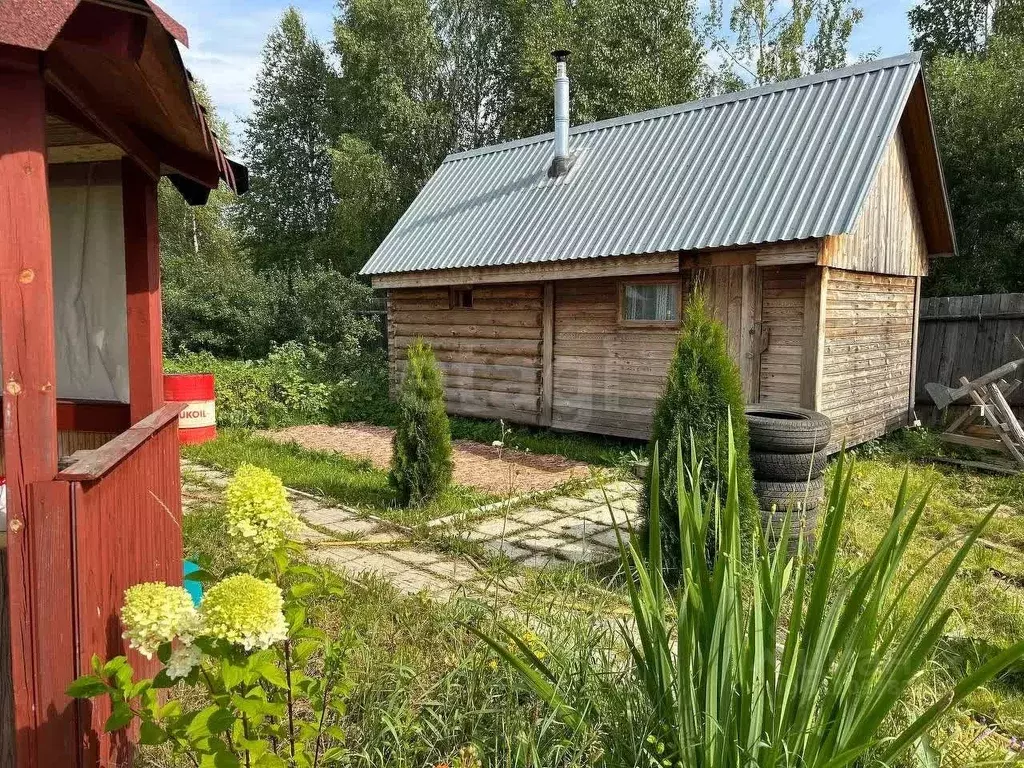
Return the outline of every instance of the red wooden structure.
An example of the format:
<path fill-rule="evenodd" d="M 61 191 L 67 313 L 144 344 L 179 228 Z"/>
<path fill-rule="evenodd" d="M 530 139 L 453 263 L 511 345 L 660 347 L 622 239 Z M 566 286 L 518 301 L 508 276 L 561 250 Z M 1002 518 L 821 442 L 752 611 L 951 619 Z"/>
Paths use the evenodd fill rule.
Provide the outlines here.
<path fill-rule="evenodd" d="M 194 96 L 175 41 L 187 44 L 186 31 L 149 0 L 3 0 L 0 4 L 0 268 L 0 358 L 3 392 L 3 456 L 8 488 L 7 587 L 2 599 L 9 621 L 9 646 L 0 660 L 0 736 L 0 767 L 131 765 L 131 744 L 103 735 L 104 707 L 70 701 L 63 693 L 68 683 L 87 668 L 93 652 L 108 657 L 124 652 L 118 613 L 124 588 L 145 579 L 181 583 L 180 481 L 176 405 L 163 403 L 157 181 L 166 175 L 191 204 L 201 204 L 221 181 L 239 193 L 247 186 L 246 170 L 225 158 Z M 55 305 L 50 196 L 55 177 L 83 164 L 116 176 L 122 192 L 128 403 L 58 401 L 56 351 L 61 338 L 54 321 Z M 96 448 L 59 472 L 58 458 L 82 446 Z M 145 672 L 144 659 L 131 660 Z"/>

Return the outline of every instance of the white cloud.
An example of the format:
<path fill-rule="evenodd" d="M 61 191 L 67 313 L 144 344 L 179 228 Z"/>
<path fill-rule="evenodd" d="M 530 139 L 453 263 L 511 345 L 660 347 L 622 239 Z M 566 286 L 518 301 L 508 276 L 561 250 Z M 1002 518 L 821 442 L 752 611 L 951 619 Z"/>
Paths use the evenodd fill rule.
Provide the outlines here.
<path fill-rule="evenodd" d="M 230 0 L 161 0 L 161 6 L 189 30 L 190 47 L 181 51 L 185 62 L 194 75 L 205 83 L 220 115 L 228 124 L 236 144 L 242 129 L 242 119 L 248 115 L 251 108 L 251 89 L 261 65 L 261 53 L 266 38 L 281 17 L 288 4 L 277 1 L 237 3 Z M 330 0 L 314 0 L 298 4 L 310 30 L 318 39 L 327 40 L 332 30 L 333 6 Z"/>

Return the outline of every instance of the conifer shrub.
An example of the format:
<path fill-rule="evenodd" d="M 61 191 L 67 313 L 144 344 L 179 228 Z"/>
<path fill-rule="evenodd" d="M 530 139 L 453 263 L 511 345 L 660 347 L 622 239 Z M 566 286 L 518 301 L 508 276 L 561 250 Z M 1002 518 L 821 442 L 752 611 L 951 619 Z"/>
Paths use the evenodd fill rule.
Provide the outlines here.
<path fill-rule="evenodd" d="M 449 421 L 446 413 L 441 375 L 433 350 L 421 340 L 417 340 L 407 351 L 407 366 L 397 399 L 397 423 L 394 437 L 390 480 L 400 506 L 418 506 L 430 502 L 446 490 L 452 478 L 452 453 Z"/>
<path fill-rule="evenodd" d="M 665 576 L 672 583 L 683 570 L 680 560 L 676 453 L 677 441 L 682 447 L 682 455 L 688 459 L 693 455 L 703 463 L 702 493 L 714 492 L 723 500 L 728 481 L 728 425 L 731 418 L 735 445 L 737 482 L 742 530 L 748 540 L 758 523 L 758 506 L 753 491 L 753 478 L 750 464 L 748 429 L 744 410 L 745 399 L 738 367 L 729 355 L 724 327 L 707 313 L 705 298 L 699 290 L 694 292 L 686 308 L 682 327 L 668 372 L 666 388 L 656 407 L 650 447 L 659 446 L 661 487 L 661 516 L 667 523 L 660 528 Z M 647 487 L 642 507 L 645 524 L 652 491 Z"/>

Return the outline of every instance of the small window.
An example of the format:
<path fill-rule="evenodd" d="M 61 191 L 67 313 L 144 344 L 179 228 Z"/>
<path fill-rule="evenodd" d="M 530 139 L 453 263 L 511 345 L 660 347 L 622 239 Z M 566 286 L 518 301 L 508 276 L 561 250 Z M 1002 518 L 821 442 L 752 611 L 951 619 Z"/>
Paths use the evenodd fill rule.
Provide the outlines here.
<path fill-rule="evenodd" d="M 658 323 L 673 324 L 679 321 L 679 283 L 672 282 L 636 283 L 623 284 L 620 318 L 623 323 Z"/>
<path fill-rule="evenodd" d="M 450 309 L 471 309 L 473 306 L 473 290 L 470 288 L 452 288 L 450 294 Z"/>

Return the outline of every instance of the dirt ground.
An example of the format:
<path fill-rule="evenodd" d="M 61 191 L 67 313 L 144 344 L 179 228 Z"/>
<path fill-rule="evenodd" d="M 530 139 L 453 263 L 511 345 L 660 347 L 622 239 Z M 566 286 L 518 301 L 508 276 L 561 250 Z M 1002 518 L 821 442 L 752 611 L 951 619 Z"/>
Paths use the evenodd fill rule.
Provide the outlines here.
<path fill-rule="evenodd" d="M 466 441 L 454 441 L 454 482 L 496 494 L 516 494 L 549 489 L 569 480 L 589 476 L 589 467 L 584 463 L 572 461 L 556 455 L 537 455 Z M 311 450 L 336 451 L 352 458 L 366 458 L 380 468 L 387 468 L 390 464 L 393 429 L 356 423 L 333 427 L 317 425 L 300 426 L 259 433 L 264 437 L 281 442 L 292 442 Z"/>

